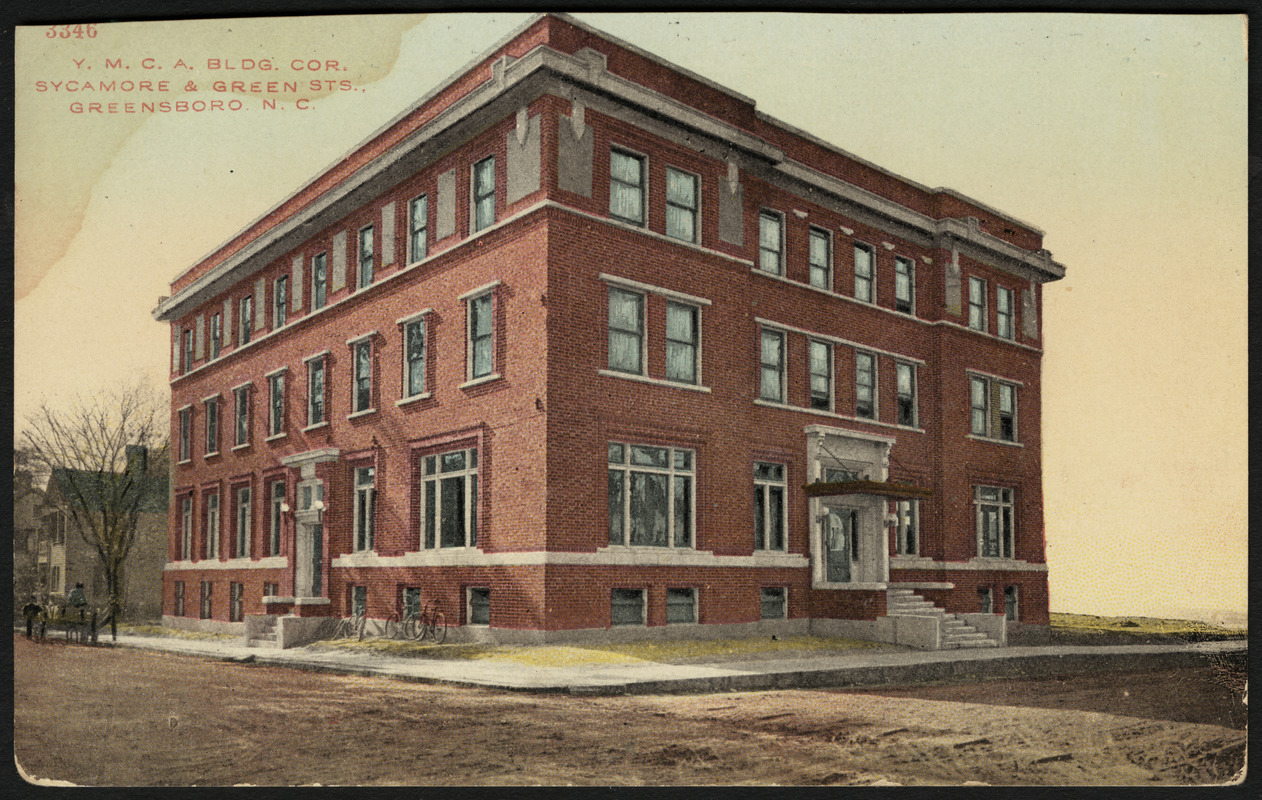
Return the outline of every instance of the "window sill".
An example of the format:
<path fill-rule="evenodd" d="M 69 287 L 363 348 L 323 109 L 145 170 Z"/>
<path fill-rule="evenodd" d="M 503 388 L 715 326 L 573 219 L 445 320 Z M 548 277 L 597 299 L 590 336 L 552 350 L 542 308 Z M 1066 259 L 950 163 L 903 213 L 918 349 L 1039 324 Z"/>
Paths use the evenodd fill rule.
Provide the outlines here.
<path fill-rule="evenodd" d="M 709 394 L 712 390 L 705 386 L 649 377 L 632 373 L 626 373 L 608 369 L 602 369 L 597 372 L 601 376 L 617 378 L 654 385 L 681 389 Z"/>
<path fill-rule="evenodd" d="M 377 412 L 377 408 L 369 408 L 349 414 L 347 417 L 348 420 L 352 420 L 373 414 Z"/>
<path fill-rule="evenodd" d="M 179 465 L 189 465 L 193 463 L 191 458 L 188 459 L 184 459 L 176 462 L 178 466 Z"/>
<path fill-rule="evenodd" d="M 316 424 L 305 427 L 302 430 L 304 433 L 313 431 L 330 426 L 328 421 L 324 421 Z"/>
<path fill-rule="evenodd" d="M 247 443 L 234 446 L 232 449 L 233 452 L 249 449 L 251 447 L 251 443 Z"/>
<path fill-rule="evenodd" d="M 220 456 L 220 452 L 217 451 L 207 453 L 203 455 L 204 460 L 209 460 Z"/>
<path fill-rule="evenodd" d="M 402 407 L 417 402 L 431 398 L 432 394 L 428 391 L 395 401 L 395 406 Z"/>
<path fill-rule="evenodd" d="M 288 437 L 286 432 L 282 432 L 280 433 L 271 435 L 264 439 L 265 442 L 272 442 L 282 440 Z"/>
<path fill-rule="evenodd" d="M 1019 442 L 981 436 L 974 434 L 967 434 L 966 438 L 978 441 L 1011 447 L 1023 448 L 1023 444 Z"/>
<path fill-rule="evenodd" d="M 502 375 L 498 371 L 488 375 L 469 380 L 459 385 L 460 390 L 470 388 L 501 379 Z"/>

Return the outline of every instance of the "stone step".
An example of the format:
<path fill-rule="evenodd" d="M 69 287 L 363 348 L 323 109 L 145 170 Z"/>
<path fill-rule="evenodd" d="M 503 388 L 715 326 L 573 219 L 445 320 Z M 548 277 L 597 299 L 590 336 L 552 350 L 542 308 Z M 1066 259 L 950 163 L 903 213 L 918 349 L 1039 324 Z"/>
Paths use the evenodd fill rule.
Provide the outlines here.
<path fill-rule="evenodd" d="M 944 642 L 944 649 L 962 649 L 985 648 L 994 648 L 998 646 L 996 642 L 990 639 L 984 639 L 980 640 L 974 640 L 955 642 L 948 644 Z"/>

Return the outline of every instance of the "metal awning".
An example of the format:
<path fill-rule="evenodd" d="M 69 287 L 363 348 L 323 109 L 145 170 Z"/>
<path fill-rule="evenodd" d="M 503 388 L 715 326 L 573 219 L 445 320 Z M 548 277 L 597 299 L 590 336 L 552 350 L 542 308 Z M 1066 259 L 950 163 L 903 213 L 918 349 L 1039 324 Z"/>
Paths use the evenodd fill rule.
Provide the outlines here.
<path fill-rule="evenodd" d="M 891 483 L 882 481 L 857 480 L 833 482 L 819 482 L 805 485 L 804 489 L 807 497 L 822 497 L 852 494 L 864 494 L 882 496 L 899 499 L 923 499 L 932 496 L 932 490 L 908 484 Z"/>

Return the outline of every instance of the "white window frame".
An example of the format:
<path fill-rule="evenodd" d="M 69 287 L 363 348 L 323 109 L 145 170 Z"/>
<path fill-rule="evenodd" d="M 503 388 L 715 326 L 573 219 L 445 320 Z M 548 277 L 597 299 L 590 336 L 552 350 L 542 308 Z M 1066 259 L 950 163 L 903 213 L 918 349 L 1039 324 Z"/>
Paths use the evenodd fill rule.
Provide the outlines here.
<path fill-rule="evenodd" d="M 401 343 L 401 377 L 400 400 L 395 403 L 399 405 L 415 400 L 423 399 L 430 396 L 428 376 L 429 358 L 429 333 L 427 316 L 433 309 L 425 309 L 407 317 L 401 318 L 395 322 L 400 327 Z M 420 330 L 421 344 L 421 353 L 419 361 L 420 379 L 420 391 L 412 391 L 413 364 L 410 355 L 410 341 L 409 332 L 415 328 Z"/>
<path fill-rule="evenodd" d="M 808 342 L 808 356 L 807 360 L 808 374 L 808 405 L 812 410 L 833 412 L 834 408 L 835 388 L 835 364 L 834 349 L 831 343 L 812 338 Z M 822 376 L 815 371 L 815 352 L 818 347 L 822 347 L 824 351 L 826 374 Z M 823 377 L 826 384 L 824 403 L 823 407 L 816 405 L 816 381 L 818 377 Z"/>
<path fill-rule="evenodd" d="M 671 586 L 666 588 L 665 597 L 665 616 L 667 625 L 678 625 L 697 624 L 699 620 L 699 589 L 695 586 Z M 689 608 L 691 612 L 687 620 L 671 620 L 671 594 L 677 592 L 686 592 L 690 598 Z"/>
<path fill-rule="evenodd" d="M 621 542 L 613 541 L 612 499 L 606 504 L 610 512 L 609 547 L 647 548 L 657 551 L 674 549 L 678 550 L 695 549 L 697 506 L 696 508 L 697 470 L 695 449 L 621 441 L 609 441 L 607 449 L 607 467 L 611 480 L 614 472 L 620 476 L 622 506 L 619 521 Z M 666 544 L 661 544 L 631 542 L 631 510 L 632 500 L 631 481 L 634 474 L 660 475 L 666 477 L 667 495 Z M 687 542 L 678 545 L 676 497 L 679 480 L 687 480 L 688 517 Z M 667 451 L 667 467 L 661 467 L 631 463 L 632 448 L 663 450 Z M 615 448 L 621 448 L 621 461 L 614 461 Z M 679 466 L 680 456 L 684 456 L 685 466 Z"/>
<path fill-rule="evenodd" d="M 877 353 L 864 350 L 855 350 L 854 354 L 855 368 L 855 418 L 876 421 L 880 419 L 879 389 L 879 365 Z M 871 367 L 870 372 L 871 414 L 861 414 L 861 406 L 862 400 L 860 394 L 862 386 L 861 377 L 864 373 L 860 363 L 863 358 L 870 359 Z"/>
<path fill-rule="evenodd" d="M 289 278 L 286 274 L 275 278 L 273 289 L 273 301 L 272 305 L 273 315 L 273 330 L 280 329 L 287 324 L 288 305 L 290 301 L 289 292 Z"/>
<path fill-rule="evenodd" d="M 979 557 L 1010 560 L 1015 558 L 1016 522 L 1015 490 L 1011 488 L 986 485 L 974 485 L 974 497 L 976 552 Z M 987 554 L 985 546 L 983 524 L 985 508 L 993 508 L 998 515 L 1000 525 L 998 546 L 999 554 Z M 982 494 L 989 489 L 998 492 L 998 500 L 983 499 Z M 1007 525 L 1005 529 L 1004 523 L 1006 519 Z"/>
<path fill-rule="evenodd" d="M 375 264 L 374 225 L 368 225 L 358 229 L 356 241 L 356 290 L 362 290 L 371 286 L 374 279 Z"/>
<path fill-rule="evenodd" d="M 1004 586 L 1004 612 L 1006 620 L 1010 622 L 1018 622 L 1020 618 L 1020 586 L 1016 584 L 1010 584 Z"/>
<path fill-rule="evenodd" d="M 191 405 L 187 405 L 177 410 L 179 433 L 179 440 L 178 463 L 189 463 L 192 459 L 193 431 L 193 409 Z"/>
<path fill-rule="evenodd" d="M 466 588 L 465 596 L 466 602 L 466 625 L 470 625 L 480 627 L 488 627 L 490 620 L 491 589 L 487 586 L 470 586 Z M 474 621 L 474 594 L 485 592 L 487 618 L 486 622 Z"/>
<path fill-rule="evenodd" d="M 615 586 L 610 589 L 610 621 L 611 627 L 644 627 L 648 624 L 647 603 L 648 592 L 643 587 L 637 587 Z M 638 622 L 615 622 L 613 611 L 615 594 L 619 592 L 638 593 L 640 601 L 640 618 Z M 628 603 L 624 605 L 632 605 Z"/>
<path fill-rule="evenodd" d="M 877 301 L 876 283 L 877 263 L 877 249 L 872 245 L 858 241 L 854 241 L 854 297 L 861 302 L 875 305 Z M 859 254 L 862 252 L 867 254 L 867 274 L 860 272 L 860 259 Z"/>
<path fill-rule="evenodd" d="M 969 435 L 974 438 L 1010 444 L 1019 444 L 1019 403 L 1017 382 L 968 371 L 969 386 L 970 414 Z M 1002 406 L 1002 400 L 1005 390 L 1011 394 L 1011 422 L 1012 434 L 1010 438 L 1003 435 L 1003 420 L 1005 415 Z M 982 386 L 984 405 L 978 406 L 975 390 L 976 386 Z M 984 425 L 982 430 L 978 430 L 977 415 L 979 411 L 983 413 Z"/>
<path fill-rule="evenodd" d="M 219 548 L 222 530 L 221 511 L 222 501 L 220 497 L 220 491 L 218 489 L 203 494 L 205 507 L 203 516 L 204 526 L 204 536 L 203 551 L 205 560 L 217 560 L 219 556 Z"/>
<path fill-rule="evenodd" d="M 776 211 L 764 208 L 759 211 L 758 244 L 758 257 L 755 267 L 760 271 L 779 276 L 784 276 L 785 228 L 785 220 L 784 215 Z M 778 240 L 775 248 L 768 247 L 764 242 L 764 222 L 774 225 Z M 774 253 L 775 261 L 774 270 L 767 268 L 765 255 Z"/>
<path fill-rule="evenodd" d="M 283 369 L 267 375 L 269 396 L 268 409 L 268 438 L 279 437 L 286 434 L 285 424 L 286 410 L 285 373 L 287 371 Z"/>
<path fill-rule="evenodd" d="M 307 373 L 307 429 L 329 424 L 328 391 L 328 378 L 327 351 L 308 357 L 304 360 Z M 320 419 L 314 419 L 315 402 L 316 398 L 313 388 L 314 384 L 312 378 L 318 366 L 321 377 L 319 398 L 321 413 Z"/>
<path fill-rule="evenodd" d="M 919 428 L 918 403 L 918 372 L 917 365 L 911 362 L 895 361 L 895 378 L 896 412 L 895 423 L 901 426 Z M 911 417 L 910 422 L 903 422 L 901 417 L 904 394 L 901 389 L 901 376 L 905 369 L 910 376 L 910 393 Z"/>
<path fill-rule="evenodd" d="M 375 466 L 370 464 L 365 466 L 355 466 L 353 470 L 353 491 L 352 546 L 354 552 L 367 552 L 375 550 L 375 517 L 376 507 Z"/>
<path fill-rule="evenodd" d="M 1015 294 L 1013 290 L 999 285 L 996 289 L 996 306 L 997 316 L 996 333 L 998 337 L 1011 340 L 1015 338 Z"/>
<path fill-rule="evenodd" d="M 210 343 L 209 348 L 210 360 L 216 359 L 220 356 L 222 347 L 222 312 L 218 312 L 211 315 L 210 322 Z"/>
<path fill-rule="evenodd" d="M 188 374 L 193 368 L 194 353 L 193 338 L 193 328 L 183 328 L 181 335 L 182 346 L 181 347 L 181 374 Z"/>
<path fill-rule="evenodd" d="M 496 376 L 496 332 L 495 317 L 496 311 L 495 294 L 493 289 L 488 289 L 465 298 L 466 322 L 466 381 L 488 380 Z M 486 316 L 489 321 L 489 330 L 483 337 L 476 337 L 474 329 L 476 304 L 486 301 Z M 476 361 L 476 344 L 482 338 L 489 340 L 490 344 L 488 362 L 484 371 L 478 373 Z"/>
<path fill-rule="evenodd" d="M 894 311 L 914 315 L 916 311 L 916 272 L 914 259 L 902 256 L 895 256 L 895 292 Z M 905 275 L 907 297 L 902 297 L 899 286 L 900 279 Z M 904 302 L 908 308 L 899 308 Z M 900 272 L 900 268 L 905 268 L 904 272 Z"/>
<path fill-rule="evenodd" d="M 475 233 L 485 229 L 495 224 L 497 216 L 495 158 L 493 154 L 473 162 L 470 168 L 471 224 L 471 232 Z M 490 180 L 489 193 L 481 190 L 487 188 L 479 185 L 479 167 L 490 162 Z M 490 205 L 491 211 L 489 219 L 483 220 L 480 215 L 481 201 L 490 198 Z"/>
<path fill-rule="evenodd" d="M 204 457 L 208 458 L 218 455 L 220 451 L 220 432 L 219 395 L 214 395 L 203 399 L 205 421 L 204 422 L 205 448 Z M 210 449 L 213 443 L 215 449 Z"/>
<path fill-rule="evenodd" d="M 755 461 L 753 470 L 755 495 L 754 508 L 755 512 L 754 547 L 755 552 L 786 552 L 788 545 L 788 465 L 781 462 Z M 781 542 L 778 547 L 772 545 L 771 538 L 773 517 L 769 498 L 773 489 L 780 489 L 780 511 L 778 523 Z M 757 525 L 759 504 L 761 507 L 762 534 L 760 538 Z M 779 478 L 775 477 L 774 473 L 765 468 L 779 468 Z M 756 499 L 762 497 L 761 505 Z"/>
<path fill-rule="evenodd" d="M 831 231 L 811 225 L 808 234 L 808 282 L 811 286 L 828 291 L 832 291 L 833 277 L 833 243 Z M 815 243 L 818 241 L 823 242 L 824 256 L 823 262 L 817 261 Z M 817 279 L 817 274 L 822 272 L 822 278 Z"/>
<path fill-rule="evenodd" d="M 420 550 L 432 549 L 477 548 L 479 500 L 481 490 L 479 486 L 479 447 L 474 446 L 424 454 L 420 461 L 421 484 L 420 509 Z M 463 544 L 443 545 L 442 485 L 444 480 L 462 480 L 464 497 Z M 462 452 L 465 460 L 463 468 L 442 472 L 442 458 Z M 433 519 L 433 544 L 429 542 L 429 521 Z M 432 512 L 430 507 L 432 494 Z"/>
<path fill-rule="evenodd" d="M 424 193 L 409 201 L 408 208 L 408 257 L 409 263 L 415 263 L 425 258 L 428 254 L 428 195 Z M 419 249 L 417 245 L 417 235 L 420 234 Z M 417 214 L 419 203 L 421 214 Z M 418 217 L 422 224 L 417 226 Z"/>
<path fill-rule="evenodd" d="M 647 369 L 647 346 L 646 325 L 647 297 L 645 293 L 633 291 L 622 286 L 610 285 L 607 289 L 607 311 L 606 318 L 607 338 L 607 368 L 613 372 L 645 376 Z M 615 328 L 613 314 L 615 293 L 636 299 L 638 303 L 638 325 L 635 331 L 625 328 Z M 637 369 L 633 370 L 621 365 L 615 365 L 612 360 L 614 351 L 613 340 L 615 333 L 625 337 L 636 336 L 639 340 Z"/>
<path fill-rule="evenodd" d="M 269 493 L 269 529 L 268 556 L 276 556 L 280 555 L 283 531 L 284 515 L 283 507 L 286 503 L 287 486 L 285 479 L 274 479 L 268 481 Z"/>
<path fill-rule="evenodd" d="M 247 558 L 251 557 L 253 510 L 252 486 L 247 485 L 233 487 L 234 507 L 234 536 L 235 558 Z"/>
<path fill-rule="evenodd" d="M 759 588 L 760 620 L 783 620 L 788 619 L 789 599 L 789 588 L 786 586 L 763 586 Z M 764 616 L 762 612 L 764 604 L 763 593 L 769 590 L 779 590 L 781 599 L 781 615 L 777 617 L 770 617 Z"/>
<path fill-rule="evenodd" d="M 240 298 L 238 305 L 238 346 L 244 346 L 249 344 L 253 337 L 254 309 L 254 299 L 252 294 L 248 294 Z"/>
<path fill-rule="evenodd" d="M 893 506 L 896 522 L 896 555 L 916 557 L 920 551 L 919 518 L 920 520 L 919 499 L 900 499 L 894 501 Z"/>
<path fill-rule="evenodd" d="M 701 178 L 697 174 L 674 167 L 668 166 L 666 170 L 666 214 L 664 231 L 668 237 L 695 244 L 700 242 L 701 200 Z M 670 194 L 671 179 L 673 175 L 691 179 L 693 188 L 693 203 L 691 207 L 672 201 Z M 692 236 L 688 237 L 679 236 L 671 232 L 671 208 L 677 209 L 691 218 Z"/>
<path fill-rule="evenodd" d="M 312 277 L 311 284 L 311 303 L 313 312 L 325 308 L 328 304 L 328 255 L 326 251 L 315 254 L 312 258 L 311 273 Z"/>
<path fill-rule="evenodd" d="M 371 413 L 377 409 L 374 402 L 375 390 L 373 375 L 375 350 L 373 342 L 376 331 L 347 340 L 350 349 L 351 367 L 351 413 L 347 416 L 350 418 Z M 361 374 L 361 370 L 366 368 L 366 374 Z M 366 361 L 361 361 L 362 354 Z"/>
<path fill-rule="evenodd" d="M 664 334 L 666 353 L 665 381 L 689 385 L 701 385 L 701 354 L 702 350 L 701 335 L 701 306 L 668 299 L 666 311 L 666 329 Z M 692 347 L 691 365 L 692 373 L 691 379 L 672 376 L 670 372 L 672 362 L 670 357 L 672 345 Z M 671 337 L 670 321 L 672 308 L 685 309 L 691 314 L 692 340 L 688 341 Z"/>
<path fill-rule="evenodd" d="M 786 380 L 788 365 L 787 332 L 780 329 L 760 325 L 759 346 L 759 362 L 760 368 L 758 398 L 762 400 L 784 404 L 787 400 L 787 391 Z M 764 339 L 770 336 L 778 337 L 780 345 L 780 365 L 770 365 L 764 359 Z M 778 372 L 779 380 L 779 392 L 777 397 L 768 396 L 766 392 L 766 374 L 769 369 L 774 369 Z"/>
<path fill-rule="evenodd" d="M 642 154 L 621 146 L 615 146 L 610 148 L 610 167 L 609 171 L 610 183 L 610 193 L 609 211 L 610 217 L 626 224 L 644 228 L 647 224 L 648 174 L 648 160 L 646 155 Z M 615 183 L 619 185 L 636 189 L 639 196 L 639 219 L 622 216 L 614 212 L 613 201 L 615 196 L 614 187 Z M 613 163 L 616 156 L 626 158 L 635 161 L 639 167 L 639 186 L 634 186 L 614 177 Z"/>
<path fill-rule="evenodd" d="M 193 530 L 194 526 L 193 513 L 193 492 L 183 495 L 181 508 L 182 518 L 180 561 L 189 561 L 193 560 L 193 547 L 194 541 Z"/>
<path fill-rule="evenodd" d="M 987 297 L 988 291 L 987 283 L 984 279 L 974 276 L 970 276 L 968 286 L 968 328 L 985 333 L 988 329 Z"/>
<path fill-rule="evenodd" d="M 247 447 L 251 444 L 252 424 L 252 383 L 246 383 L 233 388 L 233 437 L 234 449 Z"/>

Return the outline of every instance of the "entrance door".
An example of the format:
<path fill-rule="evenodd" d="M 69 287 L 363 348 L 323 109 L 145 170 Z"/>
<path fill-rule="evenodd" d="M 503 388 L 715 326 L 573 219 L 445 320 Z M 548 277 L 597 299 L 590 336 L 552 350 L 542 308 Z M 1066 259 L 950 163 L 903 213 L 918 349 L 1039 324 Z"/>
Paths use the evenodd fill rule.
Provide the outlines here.
<path fill-rule="evenodd" d="M 827 511 L 823 533 L 826 564 L 826 580 L 830 582 L 850 582 L 852 578 L 852 562 L 858 559 L 858 513 L 856 509 L 840 507 L 829 507 Z"/>

